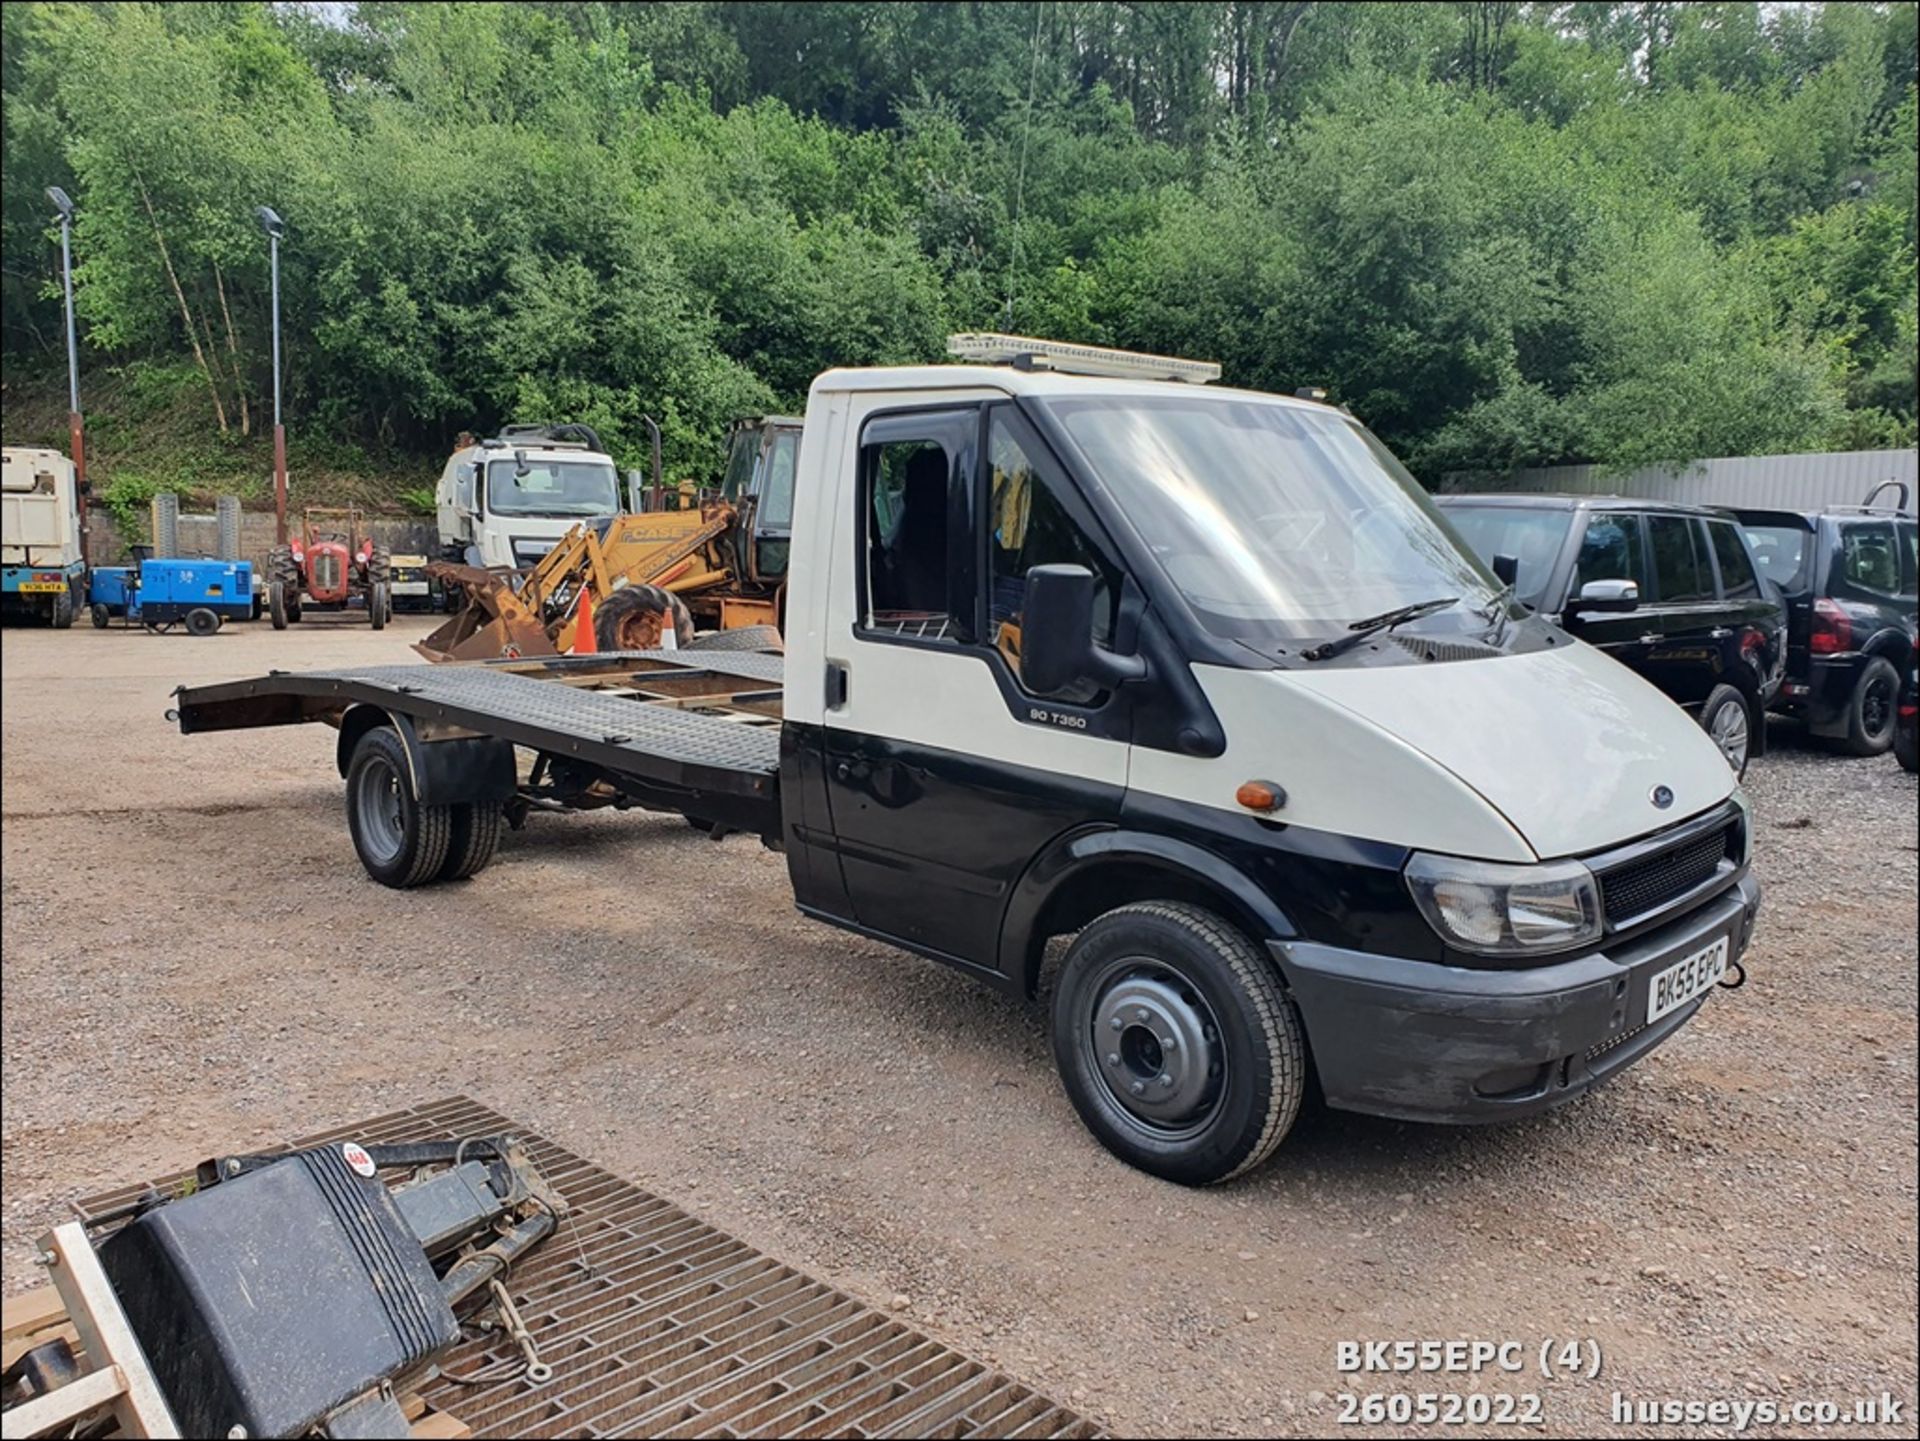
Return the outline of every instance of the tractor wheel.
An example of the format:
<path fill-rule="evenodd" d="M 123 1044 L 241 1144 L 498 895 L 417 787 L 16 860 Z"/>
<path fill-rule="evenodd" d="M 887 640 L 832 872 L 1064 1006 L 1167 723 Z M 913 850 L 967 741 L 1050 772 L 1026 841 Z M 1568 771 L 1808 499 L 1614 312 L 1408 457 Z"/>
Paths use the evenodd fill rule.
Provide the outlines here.
<path fill-rule="evenodd" d="M 684 601 L 677 596 L 651 585 L 630 585 L 617 591 L 596 606 L 594 616 L 594 637 L 596 646 L 601 652 L 651 650 L 661 648 L 664 616 L 672 615 L 677 645 L 684 648 L 693 640 L 695 631 L 691 615 Z"/>
<path fill-rule="evenodd" d="M 493 859 L 507 824 L 503 805 L 495 800 L 454 805 L 450 840 L 446 857 L 437 877 L 441 882 L 469 878 L 487 867 Z"/>
<path fill-rule="evenodd" d="M 111 620 L 111 613 L 106 605 L 96 603 L 90 607 L 90 616 L 93 627 L 97 629 L 107 629 Z"/>
<path fill-rule="evenodd" d="M 376 631 L 384 629 L 390 614 L 391 601 L 388 584 L 384 581 L 372 583 L 369 589 L 367 600 L 367 606 L 371 628 Z"/>
<path fill-rule="evenodd" d="M 275 630 L 285 630 L 289 622 L 289 613 L 285 582 L 276 576 L 268 585 L 268 607 L 272 625 Z"/>
<path fill-rule="evenodd" d="M 197 607 L 188 611 L 185 617 L 185 626 L 190 635 L 202 638 L 212 636 L 220 629 L 221 621 L 217 613 L 205 607 Z"/>
<path fill-rule="evenodd" d="M 419 804 L 413 795 L 410 764 L 404 743 L 396 729 L 382 725 L 368 730 L 357 743 L 346 776 L 346 806 L 349 828 L 357 854 L 370 877 L 393 888 L 410 888 L 440 879 L 452 843 L 456 806 Z"/>
<path fill-rule="evenodd" d="M 376 545 L 371 552 L 368 570 L 368 577 L 370 584 L 391 584 L 391 554 L 388 547 Z"/>
<path fill-rule="evenodd" d="M 284 583 L 289 593 L 293 593 L 298 587 L 298 569 L 290 546 L 280 545 L 272 548 L 269 554 L 266 570 L 269 581 L 277 579 Z"/>

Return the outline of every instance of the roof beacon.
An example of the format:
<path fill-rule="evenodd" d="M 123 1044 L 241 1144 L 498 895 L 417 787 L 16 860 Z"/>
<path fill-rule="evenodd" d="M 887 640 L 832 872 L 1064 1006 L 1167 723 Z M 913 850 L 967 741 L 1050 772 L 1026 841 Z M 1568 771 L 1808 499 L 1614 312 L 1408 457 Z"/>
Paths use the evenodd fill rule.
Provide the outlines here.
<path fill-rule="evenodd" d="M 963 361 L 991 364 L 1007 364 L 1022 370 L 1048 370 L 1060 373 L 1125 379 L 1178 381 L 1200 385 L 1220 379 L 1221 367 L 1215 363 L 1180 359 L 1093 346 L 993 333 L 966 333 L 949 336 L 947 353 Z"/>

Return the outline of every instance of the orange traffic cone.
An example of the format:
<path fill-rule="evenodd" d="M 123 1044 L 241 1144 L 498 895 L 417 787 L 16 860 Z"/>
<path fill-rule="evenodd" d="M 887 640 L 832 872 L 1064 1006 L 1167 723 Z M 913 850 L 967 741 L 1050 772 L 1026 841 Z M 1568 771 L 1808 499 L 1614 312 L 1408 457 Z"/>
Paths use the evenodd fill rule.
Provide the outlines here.
<path fill-rule="evenodd" d="M 663 613 L 660 644 L 661 650 L 674 651 L 679 648 L 679 641 L 676 630 L 673 610 L 670 604 Z"/>
<path fill-rule="evenodd" d="M 577 610 L 575 631 L 572 652 L 576 655 L 597 654 L 591 597 L 589 590 L 582 589 Z"/>

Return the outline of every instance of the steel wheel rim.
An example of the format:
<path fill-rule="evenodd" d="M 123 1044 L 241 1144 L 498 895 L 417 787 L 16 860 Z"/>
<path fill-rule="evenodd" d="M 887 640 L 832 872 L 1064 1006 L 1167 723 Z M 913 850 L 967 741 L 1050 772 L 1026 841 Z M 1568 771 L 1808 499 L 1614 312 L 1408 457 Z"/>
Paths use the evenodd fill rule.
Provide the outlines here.
<path fill-rule="evenodd" d="M 1890 730 L 1893 716 L 1892 685 L 1882 676 L 1877 676 L 1869 681 L 1862 699 L 1861 713 L 1863 728 L 1868 735 L 1876 739 Z"/>
<path fill-rule="evenodd" d="M 375 861 L 384 864 L 397 860 L 405 843 L 405 824 L 402 812 L 403 802 L 398 771 L 383 758 L 373 757 L 363 766 L 356 781 L 355 806 L 363 842 Z"/>
<path fill-rule="evenodd" d="M 1729 703 L 1722 706 L 1712 718 L 1710 734 L 1734 770 L 1739 771 L 1746 762 L 1750 741 L 1749 725 L 1743 704 Z"/>
<path fill-rule="evenodd" d="M 1091 1000 L 1078 1028 L 1083 1060 L 1118 1122 L 1145 1138 L 1161 1142 L 1181 1142 L 1203 1132 L 1217 1116 L 1226 1096 L 1227 1060 L 1217 1016 L 1196 986 L 1172 967 L 1146 956 L 1117 957 L 1100 971 L 1087 990 Z"/>

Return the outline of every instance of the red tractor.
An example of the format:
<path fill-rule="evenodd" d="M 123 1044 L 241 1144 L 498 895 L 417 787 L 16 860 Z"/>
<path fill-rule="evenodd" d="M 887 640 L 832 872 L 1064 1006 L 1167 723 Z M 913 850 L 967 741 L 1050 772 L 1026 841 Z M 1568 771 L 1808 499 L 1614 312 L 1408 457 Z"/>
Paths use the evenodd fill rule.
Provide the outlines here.
<path fill-rule="evenodd" d="M 373 630 L 382 629 L 391 613 L 391 561 L 389 551 L 364 531 L 361 514 L 356 508 L 309 508 L 304 512 L 302 536 L 289 545 L 274 547 L 268 562 L 268 610 L 275 630 L 300 621 L 305 607 L 336 611 L 349 609 L 355 596 L 360 597 Z"/>

